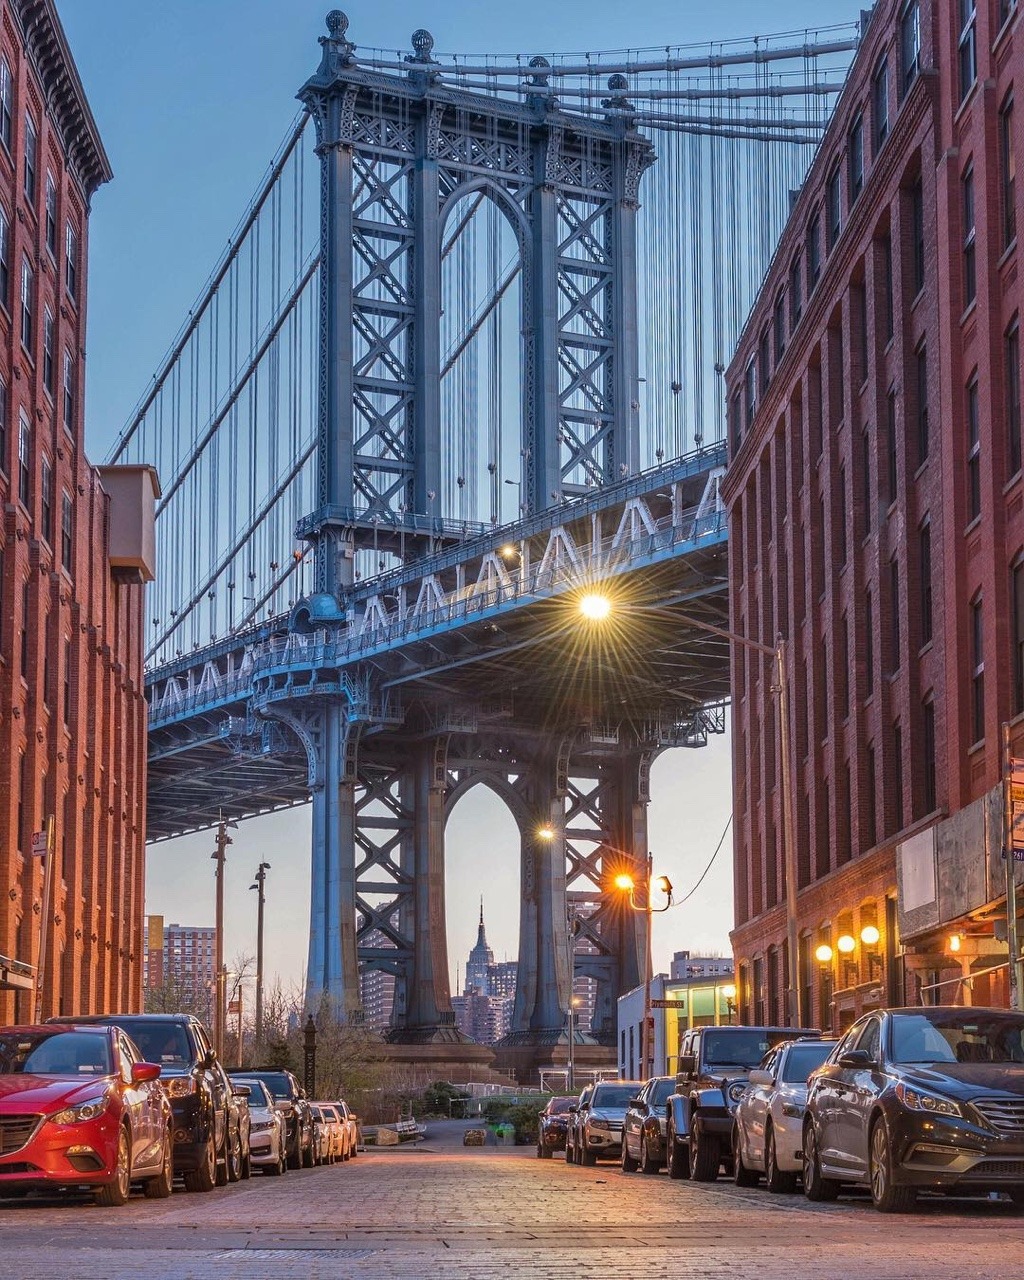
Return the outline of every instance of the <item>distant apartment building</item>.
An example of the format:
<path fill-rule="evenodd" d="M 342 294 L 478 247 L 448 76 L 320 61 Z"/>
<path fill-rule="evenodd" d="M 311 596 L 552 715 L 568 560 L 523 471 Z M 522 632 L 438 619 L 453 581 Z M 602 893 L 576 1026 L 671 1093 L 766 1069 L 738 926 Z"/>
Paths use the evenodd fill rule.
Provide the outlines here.
<path fill-rule="evenodd" d="M 691 956 L 690 952 L 686 950 L 674 953 L 670 966 L 670 980 L 675 981 L 685 981 L 707 977 L 732 977 L 734 973 L 734 962 L 732 956 L 725 957 L 717 956 Z"/>
<path fill-rule="evenodd" d="M 0 1010 L 3 1023 L 29 1020 L 33 965 L 42 971 L 42 1015 L 139 1009 L 142 997 L 143 951 L 146 727 L 143 657 L 143 582 L 152 576 L 155 475 L 147 468 L 93 467 L 84 453 L 84 406 L 89 208 L 96 190 L 112 173 L 53 0 L 9 0 L 0 7 L 0 602 Z M 44 857 L 35 855 L 48 830 L 54 867 L 50 902 L 44 902 Z M 46 954 L 40 957 L 40 920 L 48 919 Z"/>
<path fill-rule="evenodd" d="M 394 974 L 382 969 L 369 967 L 364 961 L 359 970 L 360 995 L 364 1025 L 370 1029 L 385 1031 L 391 1024 L 396 982 Z M 377 948 L 385 948 L 392 945 L 379 930 L 371 930 L 365 935 L 362 945 Z"/>
<path fill-rule="evenodd" d="M 1024 85 L 1024 30 L 1015 0 L 877 0 L 835 113 L 799 193 L 726 375 L 730 464 L 723 492 L 729 511 L 731 629 L 769 650 L 783 640 L 790 715 L 780 726 L 771 659 L 735 643 L 732 649 L 735 916 L 734 945 L 741 1021 L 783 1021 L 792 976 L 807 1023 L 838 1030 L 877 1005 L 927 1001 L 1007 1003 L 1005 862 L 1001 857 L 1001 728 L 1008 721 L 1014 755 L 1024 755 L 1024 486 L 1021 391 L 1019 239 L 1022 189 L 1015 176 L 1024 114 L 1014 106 L 1018 72 Z M 791 745 L 798 954 L 788 954 L 780 731 Z"/>
<path fill-rule="evenodd" d="M 208 1014 L 212 1012 L 215 984 L 215 953 L 216 931 L 213 927 L 185 926 L 175 923 L 164 925 L 162 916 L 148 916 L 144 932 L 145 968 L 145 984 L 147 992 L 162 992 L 168 1001 L 180 1000 L 184 1009 Z"/>

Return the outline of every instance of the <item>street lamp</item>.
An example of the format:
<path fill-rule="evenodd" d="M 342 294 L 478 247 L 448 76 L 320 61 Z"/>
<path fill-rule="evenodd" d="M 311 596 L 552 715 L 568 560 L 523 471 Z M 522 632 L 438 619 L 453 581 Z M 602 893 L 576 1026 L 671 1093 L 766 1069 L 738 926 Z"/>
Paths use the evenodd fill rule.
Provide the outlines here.
<path fill-rule="evenodd" d="M 215 951 L 214 963 L 216 984 L 214 1030 L 214 1047 L 219 1059 L 223 1056 L 226 1015 L 226 972 L 224 966 L 223 937 L 224 915 L 224 869 L 227 846 L 233 842 L 226 832 L 228 827 L 237 828 L 237 822 L 221 817 L 218 824 L 215 849 L 210 858 L 216 862 Z"/>
<path fill-rule="evenodd" d="M 721 988 L 721 992 L 726 1002 L 729 1025 L 732 1025 L 734 1015 L 736 1008 L 736 1001 L 737 989 L 735 985 L 730 983 Z"/>
<path fill-rule="evenodd" d="M 256 982 L 255 1011 L 255 1038 L 257 1049 L 262 1045 L 263 1023 L 264 934 L 265 880 L 271 864 L 262 860 L 255 875 L 255 881 L 249 889 L 258 891 Z"/>
<path fill-rule="evenodd" d="M 572 1095 L 575 1090 L 575 1041 L 577 1017 L 577 1008 L 580 1002 L 579 998 L 574 995 L 570 995 L 568 1011 L 568 1050 L 567 1073 L 567 1094 Z"/>
<path fill-rule="evenodd" d="M 667 876 L 652 877 L 652 855 L 649 851 L 646 856 L 646 874 L 643 886 L 643 902 L 638 902 L 636 896 L 637 886 L 632 876 L 626 873 L 617 874 L 614 881 L 615 887 L 629 894 L 630 909 L 645 913 L 646 933 L 643 1022 L 641 1032 L 641 1052 L 642 1056 L 641 1079 L 646 1080 L 649 1076 L 651 1053 L 650 1037 L 652 964 L 652 913 L 666 911 L 672 904 L 673 887 Z M 653 895 L 656 890 L 666 897 L 665 906 L 653 908 Z"/>
<path fill-rule="evenodd" d="M 780 635 L 774 647 L 766 645 L 700 619 L 687 616 L 678 620 L 682 622 L 773 658 L 775 665 L 775 681 L 771 687 L 778 701 L 783 846 L 786 888 L 787 944 L 789 960 L 788 1010 L 790 1025 L 797 1027 L 803 1025 L 800 988 L 798 979 L 797 862 L 793 830 L 793 807 L 788 679 L 786 669 L 786 644 Z M 581 615 L 591 621 L 602 621 L 610 615 L 613 606 L 610 597 L 595 589 L 580 598 L 578 604 Z"/>

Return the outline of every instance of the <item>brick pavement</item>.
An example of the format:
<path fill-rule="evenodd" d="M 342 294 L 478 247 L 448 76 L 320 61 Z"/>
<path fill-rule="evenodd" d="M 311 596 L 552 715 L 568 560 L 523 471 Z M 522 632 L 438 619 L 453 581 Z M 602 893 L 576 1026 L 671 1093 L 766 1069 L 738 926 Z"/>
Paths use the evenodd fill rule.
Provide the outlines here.
<path fill-rule="evenodd" d="M 927 1202 L 919 1215 L 885 1219 L 861 1199 L 814 1207 L 800 1197 L 772 1197 L 762 1190 L 740 1191 L 724 1179 L 712 1187 L 621 1173 L 616 1166 L 566 1167 L 561 1159 L 537 1161 L 531 1149 L 462 1149 L 427 1143 L 422 1147 L 365 1153 L 349 1164 L 252 1181 L 203 1196 L 177 1192 L 169 1201 L 151 1202 L 137 1195 L 120 1211 L 54 1201 L 0 1203 L 0 1280 L 135 1280 L 249 1280 L 415 1278 L 446 1280 L 570 1277 L 574 1280 L 704 1280 L 767 1280 L 798 1275 L 809 1280 L 967 1280 L 971 1277 L 1013 1277 L 1024 1272 L 1021 1217 L 1008 1205 L 947 1200 Z"/>

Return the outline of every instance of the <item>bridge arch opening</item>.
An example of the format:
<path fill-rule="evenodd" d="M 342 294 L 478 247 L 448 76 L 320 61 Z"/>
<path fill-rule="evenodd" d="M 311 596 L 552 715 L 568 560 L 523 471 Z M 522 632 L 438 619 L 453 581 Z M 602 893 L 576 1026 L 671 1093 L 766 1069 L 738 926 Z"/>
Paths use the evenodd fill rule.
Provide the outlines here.
<path fill-rule="evenodd" d="M 453 1001 L 462 997 L 473 974 L 467 971 L 467 960 L 477 944 L 482 905 L 486 942 L 493 957 L 492 971 L 488 976 L 487 994 L 506 1003 L 503 1008 L 482 1006 L 471 1012 L 480 1023 L 472 1037 L 482 1041 L 486 1016 L 501 1016 L 503 1029 L 510 1023 L 515 993 L 515 970 L 507 966 L 517 963 L 519 952 L 521 887 L 520 830 L 507 801 L 481 779 L 456 798 L 446 821 L 445 901 L 449 972 Z"/>
<path fill-rule="evenodd" d="M 497 187 L 485 182 L 460 188 L 450 198 L 443 213 L 441 280 L 442 309 L 440 346 L 443 477 L 440 509 L 454 519 L 500 524 L 519 518 L 526 501 L 524 456 L 525 362 L 523 356 L 524 263 L 522 226 Z"/>

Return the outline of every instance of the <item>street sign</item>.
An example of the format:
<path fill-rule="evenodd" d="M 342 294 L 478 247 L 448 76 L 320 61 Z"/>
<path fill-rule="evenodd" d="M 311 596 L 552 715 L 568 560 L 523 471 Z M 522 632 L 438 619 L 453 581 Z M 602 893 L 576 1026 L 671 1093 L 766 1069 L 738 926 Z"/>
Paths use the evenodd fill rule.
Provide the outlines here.
<path fill-rule="evenodd" d="M 1014 757 L 1010 762 L 1010 840 L 1014 861 L 1024 861 L 1024 760 Z"/>
<path fill-rule="evenodd" d="M 233 1014 L 238 1014 L 241 1009 L 240 1002 L 236 999 L 228 1002 L 228 1013 Z"/>
<path fill-rule="evenodd" d="M 44 829 L 44 831 L 32 833 L 31 842 L 31 856 L 36 857 L 42 857 L 46 855 L 47 851 L 47 833 Z"/>
<path fill-rule="evenodd" d="M 685 1010 L 685 1000 L 679 999 L 667 1000 L 669 999 L 651 999 L 650 1004 L 652 1009 L 674 1009 Z"/>

